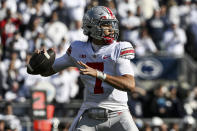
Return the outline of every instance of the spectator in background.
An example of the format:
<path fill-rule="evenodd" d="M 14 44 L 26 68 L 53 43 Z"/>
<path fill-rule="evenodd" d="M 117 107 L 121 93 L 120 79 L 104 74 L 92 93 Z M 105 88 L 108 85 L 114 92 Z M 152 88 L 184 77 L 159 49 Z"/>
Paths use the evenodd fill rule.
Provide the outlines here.
<path fill-rule="evenodd" d="M 182 4 L 178 7 L 179 11 L 180 23 L 180 27 L 184 29 L 184 30 L 188 28 L 187 27 L 189 23 L 188 18 L 192 8 L 192 5 L 191 0 L 183 0 L 183 4 Z"/>
<path fill-rule="evenodd" d="M 197 20 L 196 22 L 197 16 L 197 1 L 195 0 L 194 1 L 190 7 L 190 12 L 187 13 L 189 13 L 188 16 L 188 24 L 197 24 Z M 188 5 L 184 5 L 186 6 Z M 189 5 L 190 5 L 190 4 L 189 3 Z M 189 7 L 187 7 L 187 8 L 188 8 Z"/>
<path fill-rule="evenodd" d="M 21 15 L 22 19 L 22 24 L 20 28 L 20 32 L 23 37 L 24 37 L 24 32 L 29 28 L 28 25 L 30 21 L 31 17 L 32 16 L 36 14 L 36 10 L 35 8 L 32 0 L 20 0 L 22 1 L 18 1 L 18 11 Z"/>
<path fill-rule="evenodd" d="M 22 0 L 24 1 L 20 1 L 18 5 L 18 12 L 21 13 L 22 17 L 23 24 L 27 25 L 28 24 L 31 17 L 33 15 L 36 13 L 36 9 L 34 8 L 32 0 Z"/>
<path fill-rule="evenodd" d="M 74 21 L 75 25 L 75 28 L 72 29 L 68 31 L 68 35 L 69 39 L 68 37 L 70 43 L 76 40 L 85 41 L 83 42 L 87 41 L 88 37 L 87 36 L 83 34 L 83 29 L 81 28 L 82 26 L 82 21 Z"/>
<path fill-rule="evenodd" d="M 168 87 L 169 91 L 168 93 L 169 93 L 167 97 L 166 106 L 167 104 L 168 109 L 167 111 L 169 115 L 168 116 L 168 117 L 175 118 L 182 118 L 185 114 L 184 110 L 183 105 L 180 100 L 177 96 L 178 92 L 178 88 L 172 85 Z"/>
<path fill-rule="evenodd" d="M 13 114 L 13 108 L 12 103 L 8 102 L 9 103 L 6 103 L 4 111 L 4 117 L 6 124 L 6 129 L 10 129 L 16 131 L 21 131 L 22 129 L 21 123 L 19 119 Z"/>
<path fill-rule="evenodd" d="M 146 98 L 146 92 L 143 88 L 137 87 L 134 89 L 136 90 L 129 94 L 129 96 L 128 105 L 132 115 L 135 117 L 139 118 L 143 118 L 144 116 L 143 111 L 144 107 L 143 109 L 143 104 Z"/>
<path fill-rule="evenodd" d="M 161 118 L 165 117 L 168 117 L 167 110 L 166 100 L 167 101 L 165 94 L 166 90 L 166 87 L 163 85 L 161 85 L 157 87 L 154 91 L 154 96 L 152 100 L 151 105 L 148 107 L 151 109 L 151 113 L 153 114 L 153 116 L 163 117 Z"/>
<path fill-rule="evenodd" d="M 145 123 L 142 129 L 142 131 L 152 131 L 151 125 L 147 123 Z"/>
<path fill-rule="evenodd" d="M 77 82 L 79 75 L 79 71 L 75 70 L 77 69 L 73 67 L 70 68 L 66 69 L 55 75 L 51 77 L 51 82 L 54 86 L 56 89 L 55 101 L 56 106 L 55 111 L 55 116 L 59 117 L 62 116 L 66 116 L 68 112 L 68 111 L 66 112 L 60 108 L 63 106 L 64 106 L 69 103 L 71 98 L 74 98 L 77 94 L 79 89 Z"/>
<path fill-rule="evenodd" d="M 186 110 L 187 115 L 191 115 L 192 116 L 196 119 L 197 119 L 197 87 L 194 87 L 190 92 L 188 97 L 184 104 L 185 112 Z"/>
<path fill-rule="evenodd" d="M 58 6 L 54 9 L 54 12 L 56 12 L 58 16 L 60 22 L 61 21 L 63 23 L 65 23 L 68 28 L 71 22 L 70 18 L 69 20 L 69 15 L 67 9 L 65 7 L 63 0 L 59 0 L 58 2 Z"/>
<path fill-rule="evenodd" d="M 178 23 L 176 24 L 180 24 L 180 22 L 179 9 L 176 1 L 174 0 L 168 0 L 167 5 L 167 12 L 168 18 L 170 22 L 175 21 Z"/>
<path fill-rule="evenodd" d="M 4 120 L 0 118 L 0 131 L 5 131 L 5 121 Z"/>
<path fill-rule="evenodd" d="M 0 21 L 2 21 L 6 16 L 7 8 L 6 4 L 6 0 L 1 0 L 0 14 Z"/>
<path fill-rule="evenodd" d="M 69 129 L 71 125 L 71 123 L 69 122 L 65 122 L 67 123 L 61 123 L 59 127 L 59 130 L 64 131 L 69 131 Z"/>
<path fill-rule="evenodd" d="M 33 40 L 39 33 L 44 32 L 44 30 L 41 24 L 41 20 L 40 17 L 32 17 L 29 22 L 28 28 L 29 29 L 25 30 L 24 34 L 24 38 L 29 42 Z"/>
<path fill-rule="evenodd" d="M 144 20 L 141 8 L 140 6 L 137 6 L 135 15 L 139 17 L 140 17 L 141 21 L 144 22 Z"/>
<path fill-rule="evenodd" d="M 10 10 L 7 10 L 6 13 L 7 14 L 5 18 L 1 21 L 0 22 L 0 26 L 1 38 L 1 42 L 3 49 L 3 56 L 2 56 L 4 59 L 5 55 L 4 53 L 6 49 L 5 48 L 6 41 L 9 37 L 13 37 L 14 32 L 18 30 L 21 23 L 21 19 L 20 17 L 14 18 L 13 15 Z"/>
<path fill-rule="evenodd" d="M 145 20 L 150 19 L 153 15 L 154 10 L 159 8 L 159 5 L 158 0 L 147 0 L 149 1 L 145 0 L 138 0 L 138 6 L 140 6 L 143 17 Z"/>
<path fill-rule="evenodd" d="M 188 27 L 186 31 L 188 32 L 186 32 L 187 34 L 187 38 L 188 40 L 185 48 L 187 53 L 191 56 L 192 56 L 193 59 L 197 61 L 197 52 L 196 54 L 197 50 L 197 20 L 196 22 L 197 16 L 197 1 L 194 2 L 196 3 L 193 3 L 191 7 L 191 11 L 188 16 Z"/>
<path fill-rule="evenodd" d="M 154 54 L 158 52 L 158 50 L 156 46 L 155 45 L 155 44 L 149 35 L 148 30 L 146 28 L 142 28 L 139 34 L 138 38 L 135 43 L 135 47 L 136 55 L 139 56 L 143 56 L 151 54 Z"/>
<path fill-rule="evenodd" d="M 45 32 L 39 32 L 35 38 L 34 38 L 30 41 L 29 42 L 29 47 L 28 52 L 33 52 L 37 49 L 43 49 L 43 47 L 47 48 L 51 48 L 54 47 L 54 43 L 43 33 Z"/>
<path fill-rule="evenodd" d="M 191 116 L 185 116 L 182 121 L 182 124 L 181 131 L 195 131 L 195 126 L 196 120 Z"/>
<path fill-rule="evenodd" d="M 70 25 L 67 27 L 70 29 L 74 28 L 73 27 L 72 23 L 75 21 L 81 21 L 84 14 L 84 10 L 86 5 L 86 1 L 84 0 L 63 0 L 65 8 L 67 9 L 68 14 L 71 21 Z"/>
<path fill-rule="evenodd" d="M 163 50 L 168 54 L 173 56 L 182 57 L 184 55 L 185 51 L 184 47 L 187 41 L 187 38 L 185 32 L 182 28 L 179 27 L 178 21 L 172 21 L 171 26 L 169 29 L 164 32 L 164 35 L 163 40 L 161 45 Z"/>
<path fill-rule="evenodd" d="M 136 11 L 137 6 L 136 8 L 136 5 L 135 0 L 120 0 L 117 4 L 117 8 L 118 14 L 120 18 L 120 19 L 127 18 L 128 14 L 128 11 L 132 12 L 134 15 Z"/>
<path fill-rule="evenodd" d="M 163 21 L 165 25 L 164 30 L 166 30 L 169 26 L 169 20 L 167 12 L 167 6 L 165 5 L 161 5 L 160 10 L 160 17 L 162 21 Z"/>
<path fill-rule="evenodd" d="M 16 61 L 13 59 L 12 59 L 9 64 L 7 72 L 8 72 L 7 81 L 7 82 L 10 88 L 11 86 L 12 88 L 12 84 L 13 82 L 19 80 L 17 79 L 18 71 L 18 70 L 15 66 L 16 62 L 15 64 Z"/>
<path fill-rule="evenodd" d="M 122 18 L 121 21 L 121 25 L 123 29 L 122 34 L 122 39 L 126 41 L 129 41 L 133 43 L 136 43 L 139 31 L 139 26 L 140 28 L 141 24 L 140 18 L 134 15 L 134 14 L 135 13 L 130 10 L 128 10 L 127 13 L 127 17 Z"/>
<path fill-rule="evenodd" d="M 1 69 L 0 71 L 0 101 L 2 101 L 4 97 L 5 89 L 3 87 L 3 75 Z"/>
<path fill-rule="evenodd" d="M 162 119 L 162 118 L 155 116 L 157 117 L 153 117 L 152 120 L 152 130 L 155 131 L 168 131 L 168 126 Z"/>
<path fill-rule="evenodd" d="M 28 86 L 27 85 L 28 82 L 26 81 L 30 81 L 29 78 L 30 77 L 27 73 L 27 65 L 31 56 L 31 53 L 27 52 L 26 58 L 23 62 L 22 60 L 22 64 L 18 70 L 18 79 L 20 82 L 20 89 L 21 87 L 20 91 L 21 89 L 20 93 L 22 93 L 21 96 L 22 96 L 26 99 L 23 100 L 28 100 L 30 97 L 30 87 Z M 33 78 L 37 76 L 32 77 L 34 76 L 32 76 L 31 83 L 32 81 L 34 82 Z"/>
<path fill-rule="evenodd" d="M 148 31 L 157 48 L 160 49 L 161 49 L 160 45 L 163 38 L 165 26 L 166 26 L 165 23 L 162 18 L 160 14 L 160 9 L 155 9 L 154 12 L 153 16 L 149 19 L 146 21 L 146 25 L 148 29 Z"/>
<path fill-rule="evenodd" d="M 12 51 L 9 56 L 10 57 L 8 57 L 2 61 L 4 62 L 6 66 L 6 70 L 10 69 L 9 68 L 10 66 L 13 70 L 14 69 L 18 70 L 22 64 L 22 62 L 20 58 L 19 59 L 19 55 L 17 51 Z"/>
<path fill-rule="evenodd" d="M 5 95 L 5 100 L 11 102 L 24 102 L 25 100 L 24 94 L 25 95 L 22 91 L 19 83 L 20 82 L 14 81 L 11 83 L 11 89 L 6 92 Z"/>
<path fill-rule="evenodd" d="M 9 87 L 7 81 L 7 66 L 4 61 L 1 60 L 1 57 L 0 60 L 0 101 L 4 99 L 4 95 L 6 91 L 6 89 L 7 91 Z"/>
<path fill-rule="evenodd" d="M 3 61 L 6 66 L 5 65 L 6 69 L 5 67 L 6 71 L 6 82 L 8 85 L 8 87 L 11 87 L 13 81 L 18 81 L 19 83 L 18 76 L 18 69 L 21 67 L 22 63 L 20 59 L 18 57 L 18 53 L 16 52 L 12 52 L 11 57 L 12 58 L 7 58 Z"/>
<path fill-rule="evenodd" d="M 10 53 L 10 52 L 14 51 L 18 52 L 19 56 L 20 59 L 23 60 L 26 58 L 26 53 L 29 47 L 28 43 L 21 35 L 19 31 L 15 31 L 17 32 L 14 32 L 14 36 L 7 39 L 6 44 L 6 52 L 8 51 Z M 10 54 L 8 55 L 7 53 L 8 56 L 10 56 Z"/>
<path fill-rule="evenodd" d="M 12 14 L 17 14 L 17 1 L 13 0 L 6 0 L 6 7 L 10 10 Z"/>
<path fill-rule="evenodd" d="M 36 7 L 37 11 L 37 15 L 41 16 L 45 18 L 49 17 L 51 15 L 52 11 L 51 7 L 50 6 L 48 1 L 44 0 L 36 0 L 36 5 L 37 9 Z"/>
<path fill-rule="evenodd" d="M 169 123 L 169 131 L 179 131 L 180 129 L 179 123 L 174 123 L 176 122 L 172 123 Z"/>
<path fill-rule="evenodd" d="M 66 38 L 68 29 L 66 25 L 60 21 L 59 20 L 58 14 L 55 12 L 53 12 L 51 16 L 50 21 L 45 24 L 44 29 L 46 34 L 46 38 L 47 37 L 51 40 L 52 40 L 54 46 L 58 46 L 60 43 L 62 39 L 62 38 Z"/>

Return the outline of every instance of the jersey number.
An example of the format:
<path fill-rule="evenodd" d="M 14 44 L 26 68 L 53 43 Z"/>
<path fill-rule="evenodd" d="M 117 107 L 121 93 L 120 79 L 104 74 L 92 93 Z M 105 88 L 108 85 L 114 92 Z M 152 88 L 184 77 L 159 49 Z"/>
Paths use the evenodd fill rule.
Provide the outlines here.
<path fill-rule="evenodd" d="M 104 92 L 103 89 L 102 85 L 101 87 L 102 83 L 102 80 L 101 80 L 97 78 L 96 79 L 94 90 L 94 94 L 100 94 Z M 100 71 L 103 71 L 104 69 L 104 63 L 102 62 L 92 62 L 94 63 L 90 62 L 92 63 L 87 62 L 86 64 L 91 67 Z"/>

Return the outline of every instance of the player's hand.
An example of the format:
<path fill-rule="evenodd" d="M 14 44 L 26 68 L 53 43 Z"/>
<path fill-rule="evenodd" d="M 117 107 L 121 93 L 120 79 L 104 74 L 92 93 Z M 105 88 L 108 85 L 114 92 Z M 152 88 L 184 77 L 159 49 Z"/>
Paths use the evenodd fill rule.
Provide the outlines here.
<path fill-rule="evenodd" d="M 79 69 L 81 74 L 85 75 L 89 75 L 95 77 L 97 76 L 97 70 L 92 68 L 80 61 L 76 62 L 81 66 L 84 67 Z"/>
<path fill-rule="evenodd" d="M 28 74 L 37 75 L 39 74 L 42 75 L 46 72 L 49 72 L 49 70 L 52 66 L 55 60 L 55 52 L 52 48 L 47 50 L 46 49 L 40 50 L 35 50 L 35 51 L 27 64 L 27 72 Z"/>

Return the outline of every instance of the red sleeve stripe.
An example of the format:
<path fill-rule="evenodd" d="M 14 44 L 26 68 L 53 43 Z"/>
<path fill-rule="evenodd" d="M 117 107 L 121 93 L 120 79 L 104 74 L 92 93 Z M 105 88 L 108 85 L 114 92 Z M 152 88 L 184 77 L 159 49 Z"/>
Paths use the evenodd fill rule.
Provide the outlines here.
<path fill-rule="evenodd" d="M 129 53 L 135 53 L 135 51 L 133 50 L 127 50 L 120 52 L 120 55 L 123 55 Z"/>

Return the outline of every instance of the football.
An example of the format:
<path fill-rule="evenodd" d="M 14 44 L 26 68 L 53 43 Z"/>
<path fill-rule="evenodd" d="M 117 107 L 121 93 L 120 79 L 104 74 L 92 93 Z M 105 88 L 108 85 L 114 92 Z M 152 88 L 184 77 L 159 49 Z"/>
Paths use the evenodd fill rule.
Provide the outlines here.
<path fill-rule="evenodd" d="M 46 51 L 42 51 L 39 53 L 33 53 L 32 57 L 30 59 L 28 64 L 27 65 L 27 73 L 37 75 L 37 74 L 41 74 L 47 71 L 53 64 L 55 60 L 55 55 L 56 57 L 55 51 L 53 49 L 49 49 Z"/>

